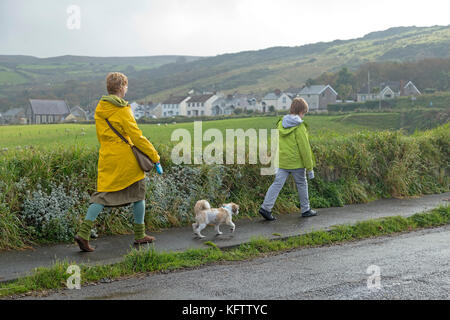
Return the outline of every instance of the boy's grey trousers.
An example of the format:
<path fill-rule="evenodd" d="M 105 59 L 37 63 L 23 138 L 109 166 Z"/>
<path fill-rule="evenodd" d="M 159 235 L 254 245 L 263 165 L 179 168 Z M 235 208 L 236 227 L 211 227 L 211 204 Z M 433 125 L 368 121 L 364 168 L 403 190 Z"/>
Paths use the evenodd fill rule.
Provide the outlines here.
<path fill-rule="evenodd" d="M 279 168 L 276 174 L 275 180 L 268 190 L 265 197 L 264 201 L 261 207 L 268 212 L 272 212 L 273 207 L 277 198 L 289 175 L 292 174 L 297 187 L 298 192 L 300 201 L 301 209 L 301 214 L 310 210 L 310 206 L 308 192 L 308 186 L 306 176 L 306 168 L 292 169 L 283 169 Z"/>

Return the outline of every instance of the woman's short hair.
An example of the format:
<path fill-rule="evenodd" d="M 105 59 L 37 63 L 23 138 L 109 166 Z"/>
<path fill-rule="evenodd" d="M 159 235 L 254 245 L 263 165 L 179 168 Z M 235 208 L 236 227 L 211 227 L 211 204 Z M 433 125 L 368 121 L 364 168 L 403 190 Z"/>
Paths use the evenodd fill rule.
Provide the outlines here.
<path fill-rule="evenodd" d="M 117 72 L 112 72 L 107 75 L 106 82 L 107 90 L 109 94 L 115 94 L 119 92 L 122 88 L 128 85 L 128 79 L 124 74 Z"/>
<path fill-rule="evenodd" d="M 309 109 L 309 107 L 306 101 L 302 98 L 297 98 L 293 99 L 290 109 L 290 113 L 293 114 L 307 113 Z"/>

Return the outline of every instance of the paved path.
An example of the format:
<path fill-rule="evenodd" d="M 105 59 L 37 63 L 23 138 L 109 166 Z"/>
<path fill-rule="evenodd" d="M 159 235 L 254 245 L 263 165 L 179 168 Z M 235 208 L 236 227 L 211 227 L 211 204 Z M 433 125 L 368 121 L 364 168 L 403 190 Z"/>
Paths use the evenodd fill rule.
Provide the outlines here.
<path fill-rule="evenodd" d="M 439 228 L 428 229 L 392 237 L 382 237 L 332 246 L 296 250 L 290 252 L 247 261 L 231 262 L 163 274 L 154 274 L 92 286 L 83 287 L 79 290 L 60 290 L 45 297 L 25 297 L 25 299 L 39 299 L 62 300 L 79 299 L 188 300 L 251 300 L 358 299 L 450 299 L 450 293 L 450 225 Z M 370 266 L 379 270 L 379 288 L 375 287 L 377 283 L 367 272 Z"/>
<path fill-rule="evenodd" d="M 334 225 L 343 224 L 352 224 L 359 221 L 375 218 L 391 216 L 409 216 L 413 214 L 434 208 L 440 204 L 447 203 L 450 197 L 450 193 L 432 195 L 411 199 L 388 199 L 375 201 L 367 204 L 352 205 L 336 208 L 319 209 L 319 215 L 311 218 L 301 218 L 299 214 L 278 215 L 276 221 L 268 222 L 260 218 L 236 220 L 236 230 L 234 234 L 230 233 L 226 226 L 222 226 L 223 235 L 215 237 L 214 228 L 208 227 L 202 233 L 207 237 L 201 240 L 195 238 L 191 227 L 173 228 L 154 234 L 157 239 L 154 245 L 157 250 L 166 251 L 180 251 L 185 249 L 206 247 L 205 241 L 212 241 L 222 248 L 241 244 L 249 241 L 251 237 L 260 235 L 269 238 L 281 238 L 273 233 L 279 233 L 282 237 L 297 235 L 320 229 L 327 229 Z M 8 281 L 27 274 L 35 268 L 41 266 L 50 266 L 56 260 L 88 264 L 110 264 L 121 260 L 123 256 L 132 249 L 133 235 L 119 236 L 103 237 L 91 243 L 97 250 L 93 253 L 82 253 L 75 244 L 70 244 L 42 247 L 33 250 L 19 251 L 6 251 L 0 252 L 0 281 Z"/>

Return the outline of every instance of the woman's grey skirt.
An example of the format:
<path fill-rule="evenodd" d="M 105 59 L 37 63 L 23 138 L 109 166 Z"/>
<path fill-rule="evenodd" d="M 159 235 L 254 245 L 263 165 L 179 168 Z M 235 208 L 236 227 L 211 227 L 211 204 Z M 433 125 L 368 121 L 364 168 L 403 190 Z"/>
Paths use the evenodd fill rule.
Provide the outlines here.
<path fill-rule="evenodd" d="M 95 203 L 104 205 L 106 207 L 119 207 L 126 206 L 132 203 L 139 201 L 145 200 L 145 196 L 146 188 L 144 179 L 139 181 L 122 190 L 114 192 L 96 192 L 91 196 L 90 200 L 90 204 Z"/>

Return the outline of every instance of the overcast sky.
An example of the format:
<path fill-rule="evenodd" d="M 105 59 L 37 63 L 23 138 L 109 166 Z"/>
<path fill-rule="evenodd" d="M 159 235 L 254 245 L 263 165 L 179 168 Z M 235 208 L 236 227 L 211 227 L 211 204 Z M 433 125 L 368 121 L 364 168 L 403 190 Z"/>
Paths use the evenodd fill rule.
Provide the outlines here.
<path fill-rule="evenodd" d="M 450 1 L 446 0 L 374 0 L 370 1 L 350 0 L 141 0 L 0 0 L 0 54 L 30 55 L 41 57 L 68 55 L 109 56 L 188 55 L 206 56 L 250 50 L 256 50 L 276 46 L 294 46 L 323 41 L 357 38 L 374 31 L 378 31 L 397 26 L 426 26 L 450 24 Z M 77 20 L 77 10 L 68 12 L 70 5 L 75 5 L 81 12 Z"/>

